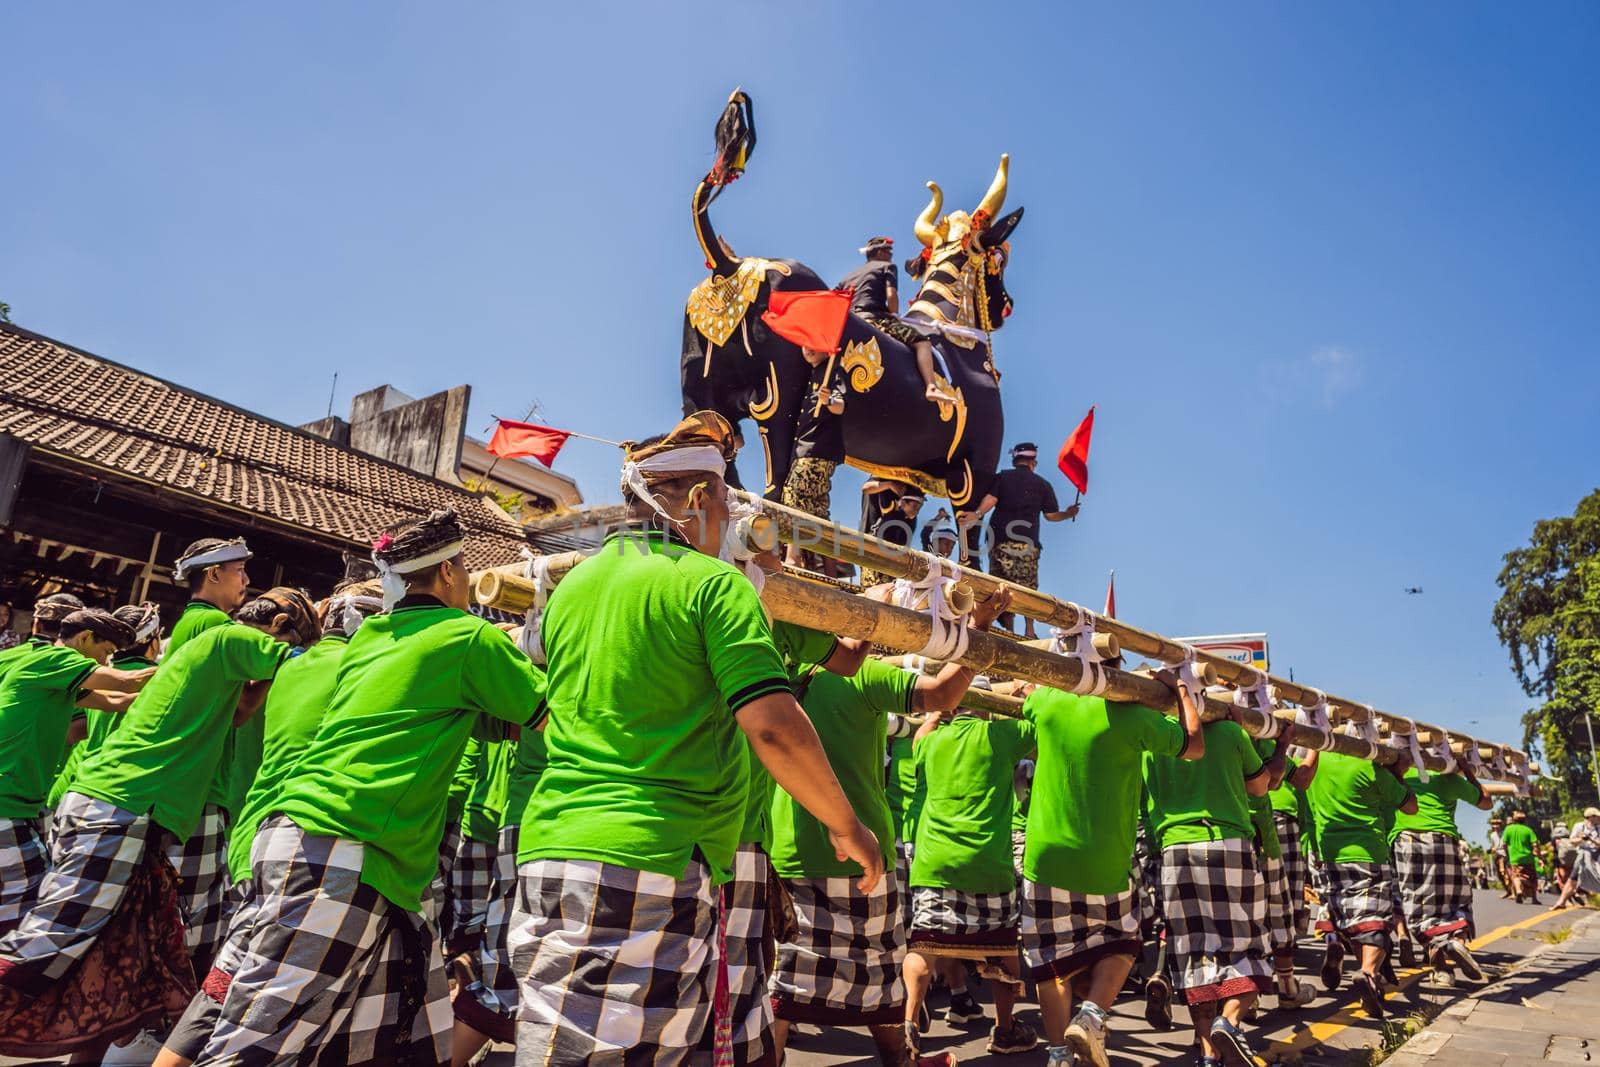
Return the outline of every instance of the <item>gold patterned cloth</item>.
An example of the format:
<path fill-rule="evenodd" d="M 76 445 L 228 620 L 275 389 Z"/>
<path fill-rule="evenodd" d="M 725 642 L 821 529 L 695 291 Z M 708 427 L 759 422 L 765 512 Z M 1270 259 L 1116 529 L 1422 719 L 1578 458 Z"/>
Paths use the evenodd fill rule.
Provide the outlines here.
<path fill-rule="evenodd" d="M 1002 541 L 992 549 L 990 557 L 990 570 L 991 574 L 1028 589 L 1037 589 L 1040 547 L 1031 543 L 1019 541 Z"/>
<path fill-rule="evenodd" d="M 816 457 L 806 456 L 794 460 L 784 486 L 782 503 L 786 506 L 825 520 L 830 516 L 832 476 L 838 465 L 835 461 Z"/>

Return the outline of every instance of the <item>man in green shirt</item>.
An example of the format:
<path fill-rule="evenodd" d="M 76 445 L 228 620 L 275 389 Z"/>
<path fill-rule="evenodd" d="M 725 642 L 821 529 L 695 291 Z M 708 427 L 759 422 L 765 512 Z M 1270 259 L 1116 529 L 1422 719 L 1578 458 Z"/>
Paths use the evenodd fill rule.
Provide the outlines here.
<path fill-rule="evenodd" d="M 1242 1029 L 1244 1015 L 1271 986 L 1271 968 L 1266 956 L 1266 889 L 1256 864 L 1248 797 L 1267 795 L 1272 774 L 1239 723 L 1227 718 L 1204 726 L 1204 759 L 1190 761 L 1152 751 L 1144 756 L 1148 823 L 1159 845 L 1162 913 L 1167 924 L 1167 942 L 1177 986 L 1185 996 L 1206 1067 L 1225 1062 L 1231 1067 L 1254 1067 L 1255 1061 Z"/>
<path fill-rule="evenodd" d="M 1538 846 L 1537 836 L 1532 828 L 1527 825 L 1525 811 L 1514 810 L 1503 834 L 1503 844 L 1512 895 L 1516 903 L 1522 903 L 1525 896 L 1529 904 L 1540 904 L 1537 894 L 1538 879 L 1535 861 L 1535 852 Z"/>
<path fill-rule="evenodd" d="M 251 872 L 260 918 L 251 924 L 223 1000 L 219 1019 L 196 1063 L 284 1062 L 321 1057 L 321 1062 L 400 1062 L 413 1055 L 432 1063 L 447 1058 L 450 1024 L 448 989 L 429 888 L 435 873 L 449 783 L 471 734 L 489 720 L 520 725 L 534 715 L 543 695 L 542 677 L 507 635 L 488 621 L 468 613 L 471 580 L 464 563 L 465 535 L 453 512 L 445 509 L 382 538 L 372 548 L 388 613 L 368 617 L 351 637 L 340 659 L 336 688 L 312 740 L 277 786 L 254 837 Z"/>
<path fill-rule="evenodd" d="M 509 944 L 521 989 L 517 1036 L 519 1058 L 532 1063 L 669 1062 L 709 1043 L 717 925 L 715 887 L 731 878 L 751 787 L 746 762 L 751 754 L 826 827 L 831 852 L 862 864 L 861 891 L 870 892 L 884 877 L 879 842 L 852 808 L 804 711 L 796 701 L 753 583 L 729 561 L 736 556 L 732 508 L 723 475 L 737 448 L 733 430 L 720 415 L 699 411 L 662 439 L 629 448 L 621 485 L 634 523 L 609 535 L 599 553 L 573 568 L 551 594 L 541 625 L 548 666 L 547 765 L 534 787 L 521 822 L 539 831 L 520 840 L 517 903 Z"/>
<path fill-rule="evenodd" d="M 773 796 L 771 862 L 793 901 L 796 924 L 794 940 L 779 943 L 771 988 L 776 1020 L 774 1032 L 780 1058 L 793 1022 L 869 1027 L 881 1062 L 897 1067 L 917 1057 L 918 1027 L 904 1022 L 904 987 L 900 973 L 906 934 L 898 895 L 908 889 L 889 878 L 872 885 L 863 884 L 857 858 L 841 859 L 823 823 L 807 811 L 791 790 Z M 884 781 L 883 763 L 889 715 L 953 711 L 970 686 L 975 672 L 956 663 L 946 664 L 936 677 L 922 677 L 879 660 L 869 660 L 853 678 L 817 674 L 804 689 L 801 701 L 854 810 L 867 822 L 879 843 L 877 856 L 893 869 L 894 839 Z M 1010 603 L 1004 593 L 975 607 L 968 624 L 983 631 Z M 928 814 L 925 807 L 919 817 L 919 834 Z"/>
<path fill-rule="evenodd" d="M 107 714 L 119 713 L 150 675 L 150 671 L 128 671 L 102 666 L 117 645 L 131 638 L 126 626 L 108 613 L 97 609 L 75 610 L 58 619 L 50 618 L 62 604 L 41 609 L 54 640 L 45 642 L 36 626 L 34 637 L 14 648 L 0 667 L 0 938 L 15 930 L 36 898 L 49 866 L 38 829 L 54 770 L 66 756 L 69 730 L 81 708 L 104 709 Z"/>
<path fill-rule="evenodd" d="M 483 933 L 495 860 L 495 849 L 503 819 L 508 777 L 514 750 L 509 738 L 492 736 L 471 740 L 461 763 L 469 772 L 469 787 L 463 805 L 460 839 L 451 868 L 449 904 L 452 913 L 448 930 L 442 920 L 440 933 L 449 959 L 475 951 Z"/>
<path fill-rule="evenodd" d="M 1268 894 L 1267 920 L 1279 1009 L 1295 1010 L 1308 1005 L 1315 995 L 1310 986 L 1300 983 L 1294 974 L 1295 946 L 1306 930 L 1302 920 L 1307 914 L 1304 899 L 1305 864 L 1300 841 L 1298 818 L 1300 794 L 1315 776 L 1321 752 L 1311 750 L 1291 759 L 1284 741 L 1259 739 L 1255 742 L 1259 754 L 1268 761 L 1272 788 L 1268 795 L 1250 798 L 1252 816 L 1257 828 L 1258 861 Z"/>
<path fill-rule="evenodd" d="M 211 973 L 196 973 L 202 985 L 163 1044 L 166 1067 L 189 1063 L 201 1053 L 221 1014 L 222 998 L 241 960 L 259 911 L 251 869 L 251 847 L 260 824 L 275 810 L 279 787 L 314 738 L 335 692 L 339 668 L 350 637 L 381 604 L 369 588 L 346 580 L 317 608 L 323 622 L 322 639 L 280 667 L 260 715 L 266 720 L 262 763 L 228 843 L 227 865 L 235 907 L 230 914 L 226 937 L 212 962 Z"/>
<path fill-rule="evenodd" d="M 250 680 L 271 678 L 289 651 L 288 644 L 315 639 L 319 629 L 311 606 L 297 590 L 276 589 L 259 600 L 273 612 L 246 605 L 252 622 L 215 627 L 196 636 L 157 668 L 124 714 L 124 721 L 81 765 L 57 812 L 54 865 L 41 886 L 37 902 L 14 931 L 0 941 L 0 985 L 46 1004 L 86 996 L 83 984 L 110 970 L 124 975 L 135 996 L 91 999 L 104 1014 L 75 1016 L 81 1040 L 116 1032 L 151 1009 L 165 1009 L 173 995 L 188 996 L 183 977 L 192 969 L 179 930 L 161 931 L 152 939 L 146 927 L 162 893 L 172 891 L 172 873 L 164 858 L 169 842 L 189 839 L 202 819 L 205 792 L 182 784 L 211 782 L 235 714 L 238 687 Z M 27 1010 L 0 1027 L 24 1032 L 38 1022 Z M 77 966 L 97 953 L 96 966 Z"/>
<path fill-rule="evenodd" d="M 1383 1012 L 1381 973 L 1388 960 L 1394 914 L 1392 857 L 1382 828 L 1386 810 L 1416 814 L 1417 800 L 1393 767 L 1382 767 L 1368 760 L 1331 751 L 1323 754 L 1317 774 L 1307 791 L 1315 820 L 1323 881 L 1326 934 L 1323 984 L 1335 989 L 1343 956 L 1340 936 L 1359 947 L 1360 971 L 1355 988 L 1368 1014 L 1381 1019 Z"/>
<path fill-rule="evenodd" d="M 1428 773 L 1426 780 L 1414 766 L 1406 772 L 1405 781 L 1418 801 L 1416 814 L 1396 813 L 1390 843 L 1408 931 L 1420 944 L 1441 981 L 1454 983 L 1453 967 L 1458 966 L 1472 980 L 1483 980 L 1483 972 L 1465 943 L 1475 936 L 1472 908 L 1472 883 L 1462 856 L 1460 832 L 1455 819 L 1456 806 L 1463 802 L 1488 811 L 1492 803 L 1467 765 L 1459 764 L 1455 773 Z"/>
<path fill-rule="evenodd" d="M 1016 797 L 1012 782 L 1018 763 L 1035 752 L 1034 725 L 1025 719 L 992 719 L 988 714 L 960 709 L 946 726 L 943 715 L 928 715 L 914 738 L 915 759 L 926 789 L 907 892 L 914 902 L 903 974 L 907 995 L 904 1016 L 909 1029 L 916 1024 L 932 981 L 933 963 L 977 958 L 1004 975 L 993 984 L 996 1019 L 987 1047 L 992 1054 L 1028 1052 L 1038 1041 L 1033 1029 L 1011 1018 L 1016 988 L 1021 985 L 1017 951 L 1018 916 L 1015 872 L 1011 863 L 1010 830 Z M 989 689 L 988 679 L 974 678 L 973 688 Z"/>
<path fill-rule="evenodd" d="M 1126 980 L 1139 949 L 1139 911 L 1132 870 L 1144 761 L 1149 753 L 1185 760 L 1201 760 L 1206 750 L 1197 707 L 1172 670 L 1155 676 L 1173 692 L 1181 715 L 1176 720 L 1153 708 L 1048 688 L 1037 688 L 1026 697 L 1023 713 L 1036 730 L 1037 750 L 1022 859 L 1021 924 L 1023 959 L 1037 985 L 1050 1063 L 1063 1063 L 1075 1057 L 1085 1067 L 1106 1065 L 1105 1037 L 1107 1013 Z M 1077 1013 L 1072 1008 L 1074 983 L 1088 986 Z"/>

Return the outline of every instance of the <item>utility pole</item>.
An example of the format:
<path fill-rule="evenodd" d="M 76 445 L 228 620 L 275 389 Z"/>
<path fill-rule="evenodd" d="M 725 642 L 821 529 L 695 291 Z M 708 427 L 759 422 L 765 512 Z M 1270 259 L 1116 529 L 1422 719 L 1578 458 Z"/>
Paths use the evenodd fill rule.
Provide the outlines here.
<path fill-rule="evenodd" d="M 1600 756 L 1596 752 L 1596 748 L 1592 713 L 1585 711 L 1585 722 L 1591 753 L 1592 770 L 1598 799 L 1600 799 Z"/>

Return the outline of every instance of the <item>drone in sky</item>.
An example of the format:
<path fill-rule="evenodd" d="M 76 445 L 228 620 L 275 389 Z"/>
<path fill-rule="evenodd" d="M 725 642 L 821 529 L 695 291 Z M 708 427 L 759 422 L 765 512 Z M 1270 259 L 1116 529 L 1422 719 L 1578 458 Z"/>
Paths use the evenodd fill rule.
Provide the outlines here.
<path fill-rule="evenodd" d="M 1413 586 L 1404 588 L 1404 593 L 1408 595 L 1421 595 L 1424 591 L 1421 586 Z"/>

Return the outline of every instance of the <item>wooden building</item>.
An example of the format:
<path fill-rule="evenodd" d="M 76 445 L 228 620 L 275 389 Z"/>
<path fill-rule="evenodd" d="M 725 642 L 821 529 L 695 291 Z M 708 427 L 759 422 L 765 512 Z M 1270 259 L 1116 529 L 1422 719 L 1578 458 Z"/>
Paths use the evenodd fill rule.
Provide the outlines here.
<path fill-rule="evenodd" d="M 466 489 L 458 475 L 464 440 L 465 386 L 419 403 L 396 393 L 378 413 L 390 415 L 385 440 L 404 451 L 404 426 L 411 425 L 420 470 L 354 448 L 319 423 L 313 431 L 284 424 L 12 325 L 0 323 L 0 598 L 22 615 L 39 595 L 65 590 L 103 607 L 149 599 L 161 604 L 168 625 L 187 598 L 171 579 L 172 563 L 187 544 L 202 537 L 246 536 L 255 555 L 249 567 L 253 587 L 290 583 L 324 596 L 344 570 L 343 553 L 364 554 L 383 527 L 452 505 L 469 531 L 468 564 L 477 567 L 514 562 L 530 541 L 526 528 L 487 496 Z M 570 479 L 542 469 L 509 471 L 529 498 L 529 512 L 582 500 Z M 423 408 L 404 413 L 402 401 Z"/>

